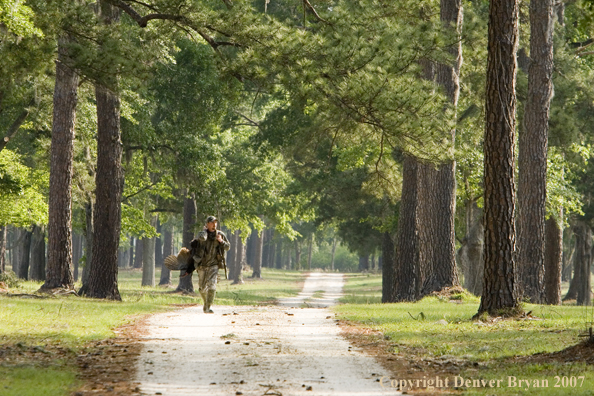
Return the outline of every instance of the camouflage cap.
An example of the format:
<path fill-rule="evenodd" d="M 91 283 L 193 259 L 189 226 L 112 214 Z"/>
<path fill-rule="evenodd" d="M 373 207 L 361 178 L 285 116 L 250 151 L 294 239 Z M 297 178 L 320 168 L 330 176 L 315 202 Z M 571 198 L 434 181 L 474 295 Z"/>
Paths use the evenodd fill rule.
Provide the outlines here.
<path fill-rule="evenodd" d="M 206 222 L 208 223 L 218 221 L 216 217 L 214 216 L 208 216 L 207 220 Z"/>

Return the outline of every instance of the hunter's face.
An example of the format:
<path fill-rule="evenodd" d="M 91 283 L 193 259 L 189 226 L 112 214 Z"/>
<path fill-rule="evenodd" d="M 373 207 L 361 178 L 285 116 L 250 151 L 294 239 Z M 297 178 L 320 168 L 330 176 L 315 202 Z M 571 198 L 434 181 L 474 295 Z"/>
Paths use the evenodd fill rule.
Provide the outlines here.
<path fill-rule="evenodd" d="M 212 221 L 214 222 L 208 222 L 206 226 L 207 226 L 208 231 L 212 232 L 216 230 L 217 225 L 217 221 Z"/>

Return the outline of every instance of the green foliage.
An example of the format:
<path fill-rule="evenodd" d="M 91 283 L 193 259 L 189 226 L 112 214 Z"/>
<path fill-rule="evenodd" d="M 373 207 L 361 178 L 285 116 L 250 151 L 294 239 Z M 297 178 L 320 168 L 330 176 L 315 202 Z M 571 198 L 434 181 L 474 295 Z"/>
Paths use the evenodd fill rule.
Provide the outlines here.
<path fill-rule="evenodd" d="M 23 0 L 0 0 L 0 23 L 11 33 L 17 36 L 27 37 L 28 36 L 43 36 L 42 31 L 34 25 L 33 18 L 34 14 L 32 9 L 29 6 L 25 5 Z"/>
<path fill-rule="evenodd" d="M 47 224 L 48 218 L 46 197 L 44 196 L 43 192 L 48 190 L 49 182 L 49 174 L 41 170 L 32 169 L 22 164 L 21 156 L 9 150 L 5 149 L 0 152 L 0 224 L 3 225 L 11 224 L 19 226 L 28 226 L 32 224 Z"/>

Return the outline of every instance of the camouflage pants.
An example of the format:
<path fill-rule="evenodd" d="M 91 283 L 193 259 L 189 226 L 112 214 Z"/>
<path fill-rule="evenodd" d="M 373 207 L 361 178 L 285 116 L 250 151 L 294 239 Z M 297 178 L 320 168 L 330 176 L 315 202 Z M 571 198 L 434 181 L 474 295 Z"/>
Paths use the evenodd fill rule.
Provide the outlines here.
<path fill-rule="evenodd" d="M 199 278 L 199 289 L 200 293 L 206 293 L 210 290 L 216 291 L 216 287 L 218 274 L 218 270 L 219 270 L 217 265 L 210 266 L 199 266 L 197 271 Z"/>

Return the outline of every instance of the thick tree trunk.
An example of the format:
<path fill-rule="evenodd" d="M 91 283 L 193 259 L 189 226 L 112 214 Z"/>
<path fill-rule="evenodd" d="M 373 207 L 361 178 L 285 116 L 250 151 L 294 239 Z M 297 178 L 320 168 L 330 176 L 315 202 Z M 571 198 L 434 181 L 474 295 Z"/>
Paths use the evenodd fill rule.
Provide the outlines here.
<path fill-rule="evenodd" d="M 155 287 L 155 252 L 156 238 L 146 238 L 143 243 L 143 269 L 141 285 Z M 153 227 L 157 227 L 158 217 L 153 215 L 150 222 Z"/>
<path fill-rule="evenodd" d="M 392 294 L 386 302 L 414 301 L 417 296 L 417 289 L 419 286 L 419 252 L 417 226 L 418 182 L 418 163 L 416 159 L 410 155 L 406 155 L 403 164 L 403 177 L 399 219 L 395 245 L 396 249 L 393 266 L 393 281 Z"/>
<path fill-rule="evenodd" d="M 590 227 L 584 223 L 580 223 L 575 227 L 576 241 L 576 254 L 574 268 L 574 277 L 576 280 L 576 287 L 577 291 L 576 296 L 576 305 L 590 305 L 591 301 L 591 280 L 592 244 L 592 232 Z"/>
<path fill-rule="evenodd" d="M 31 251 L 32 237 L 32 231 L 25 230 L 24 229 L 25 235 L 23 241 L 23 247 L 21 259 L 19 266 L 18 277 L 21 279 L 29 280 L 30 253 Z"/>
<path fill-rule="evenodd" d="M 90 268 L 88 296 L 95 298 L 103 298 L 121 300 L 117 284 L 118 266 L 117 260 L 121 226 L 121 205 L 124 177 L 121 165 L 122 149 L 120 122 L 120 99 L 117 93 L 100 84 L 96 84 L 97 117 L 98 121 L 96 189 L 96 199 L 94 211 L 93 255 Z M 105 24 L 109 25 L 118 22 L 120 11 L 105 1 L 99 1 L 100 16 Z M 117 77 L 114 70 L 108 82 L 110 86 L 117 87 Z M 107 48 L 102 49 L 105 53 Z"/>
<path fill-rule="evenodd" d="M 254 242 L 254 254 L 253 269 L 252 278 L 261 278 L 262 259 L 263 255 L 263 250 L 264 230 L 260 234 L 256 232 Z"/>
<path fill-rule="evenodd" d="M 491 0 L 489 11 L 488 54 L 486 96 L 486 123 L 484 143 L 484 197 L 485 257 L 483 290 L 478 314 L 485 312 L 496 315 L 501 310 L 515 311 L 520 308 L 515 260 L 515 185 L 514 177 L 515 155 L 516 72 L 517 68 L 516 57 L 518 42 L 518 0 Z"/>
<path fill-rule="evenodd" d="M 196 211 L 197 213 L 196 203 L 194 198 L 186 197 L 184 203 L 183 222 L 182 243 L 183 247 L 190 248 L 190 243 L 194 237 L 194 229 L 196 222 Z M 194 288 L 192 280 L 192 276 L 185 276 L 187 277 L 180 278 L 176 291 L 183 291 L 192 293 L 194 292 Z M 184 271 L 180 271 L 180 275 L 182 275 Z"/>
<path fill-rule="evenodd" d="M 31 253 L 31 260 L 30 279 L 36 281 L 41 281 L 45 280 L 46 253 L 45 244 L 45 230 L 43 226 L 34 226 L 33 229 Z"/>
<path fill-rule="evenodd" d="M 7 231 L 7 227 L 5 226 L 1 226 L 0 229 L 0 274 L 1 274 L 6 272 L 6 251 Z"/>
<path fill-rule="evenodd" d="M 464 286 L 467 290 L 476 295 L 480 295 L 482 291 L 484 274 L 483 271 L 483 251 L 484 243 L 483 238 L 484 232 L 482 216 L 482 211 L 478 206 L 476 200 L 470 200 L 466 202 L 466 233 L 458 253 L 459 262 L 463 272 L 464 278 Z"/>
<path fill-rule="evenodd" d="M 359 264 L 358 268 L 360 272 L 367 271 L 369 271 L 369 255 L 363 255 L 365 256 L 360 255 L 359 258 Z"/>
<path fill-rule="evenodd" d="M 389 232 L 384 232 L 383 236 L 382 245 L 382 262 L 386 261 L 382 268 L 382 302 L 384 303 L 389 302 L 391 295 L 392 297 L 394 284 L 393 275 L 394 275 L 393 271 L 394 244 L 392 237 Z"/>
<path fill-rule="evenodd" d="M 563 232 L 558 222 L 554 217 L 550 217 L 547 221 L 545 227 L 546 232 L 545 253 L 544 261 L 545 265 L 544 280 L 545 304 L 557 305 L 561 304 L 561 271 L 563 251 Z"/>
<path fill-rule="evenodd" d="M 144 249 L 143 247 L 144 239 L 142 239 L 136 238 L 135 254 L 133 268 L 137 269 L 142 268 Z"/>
<path fill-rule="evenodd" d="M 167 257 L 174 254 L 173 237 L 173 229 L 168 226 L 164 226 L 166 227 L 162 227 L 163 233 L 163 257 Z M 171 284 L 171 272 L 161 261 L 161 274 L 160 278 L 159 285 L 167 285 Z"/>
<path fill-rule="evenodd" d="M 237 231 L 228 234 L 228 238 L 230 243 L 230 249 L 227 253 L 226 263 L 228 268 L 228 278 L 233 280 L 233 273 L 234 275 L 237 247 Z"/>
<path fill-rule="evenodd" d="M 422 194 L 419 198 L 421 215 L 424 220 L 419 230 L 420 249 L 419 258 L 422 285 L 421 290 L 421 296 L 436 291 L 459 284 L 455 256 L 455 227 L 454 223 L 456 199 L 455 161 L 451 160 L 439 165 L 437 169 L 430 165 L 420 166 L 420 179 L 426 182 L 421 184 Z M 442 87 L 453 108 L 457 106 L 459 91 L 459 72 L 462 61 L 462 42 L 458 41 L 448 49 L 453 59 L 453 64 L 437 64 L 436 71 L 436 81 Z M 462 25 L 462 0 L 441 0 L 440 7 L 440 19 L 447 29 L 454 29 L 459 38 Z M 455 138 L 455 129 L 451 129 L 452 148 Z"/>
<path fill-rule="evenodd" d="M 534 303 L 541 303 L 544 298 L 544 267 L 547 157 L 549 109 L 553 90 L 553 37 L 554 25 L 553 0 L 530 1 L 530 63 L 528 73 L 528 94 L 524 117 L 524 127 L 520 134 L 518 162 L 518 170 L 517 264 L 523 296 Z"/>
<path fill-rule="evenodd" d="M 74 281 L 72 271 L 72 237 L 71 233 L 72 201 L 72 186 L 75 120 L 79 76 L 68 65 L 68 47 L 72 39 L 65 37 L 58 39 L 58 60 L 56 64 L 52 134 L 50 153 L 50 180 L 48 210 L 48 259 L 46 271 L 46 280 L 40 289 L 51 289 L 61 287 L 72 289 Z"/>

